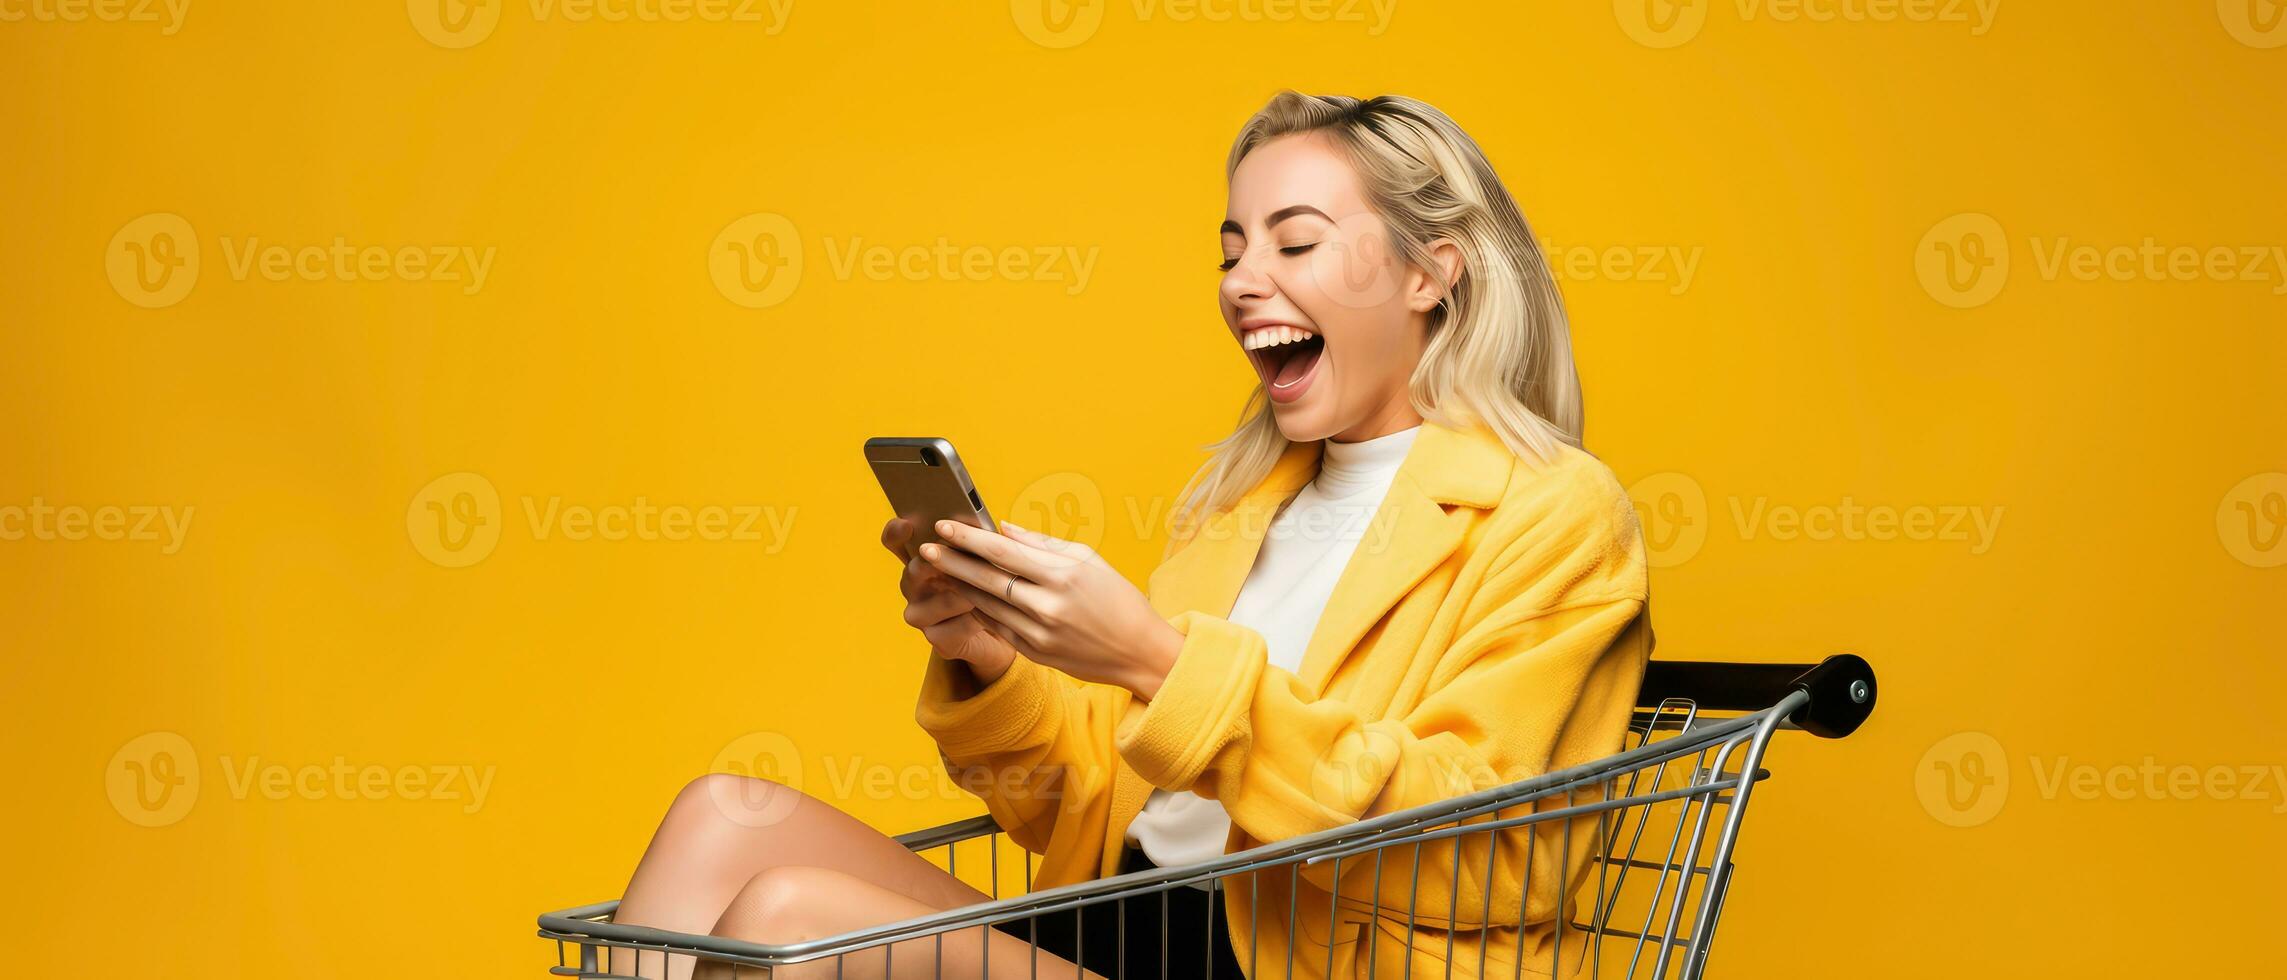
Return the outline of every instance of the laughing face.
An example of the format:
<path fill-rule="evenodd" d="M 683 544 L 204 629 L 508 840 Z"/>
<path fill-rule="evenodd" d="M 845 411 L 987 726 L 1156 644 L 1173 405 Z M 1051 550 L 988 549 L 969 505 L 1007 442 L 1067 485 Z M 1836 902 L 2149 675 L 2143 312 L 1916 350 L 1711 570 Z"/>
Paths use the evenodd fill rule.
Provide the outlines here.
<path fill-rule="evenodd" d="M 1429 255 L 1445 270 L 1442 278 L 1430 275 L 1394 248 L 1388 227 L 1373 210 L 1360 179 L 1338 148 L 1323 135 L 1297 134 L 1268 140 L 1248 153 L 1231 176 L 1227 218 L 1220 228 L 1224 262 L 1219 301 L 1225 321 L 1266 387 L 1277 425 L 1289 441 L 1359 441 L 1408 428 L 1421 422 L 1408 400 L 1408 381 L 1426 342 L 1429 314 L 1459 263 L 1458 249 L 1449 242 L 1432 243 Z"/>

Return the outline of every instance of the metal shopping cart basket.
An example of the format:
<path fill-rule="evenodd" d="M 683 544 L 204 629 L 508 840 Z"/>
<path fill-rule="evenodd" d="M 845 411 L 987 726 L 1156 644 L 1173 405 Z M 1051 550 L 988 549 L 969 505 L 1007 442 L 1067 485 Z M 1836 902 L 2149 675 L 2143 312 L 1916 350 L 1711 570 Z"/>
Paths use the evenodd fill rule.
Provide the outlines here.
<path fill-rule="evenodd" d="M 642 977 L 664 977 L 667 958 L 707 964 L 711 974 L 758 978 L 797 971 L 829 976 L 918 973 L 939 978 L 990 975 L 992 943 L 976 943 L 978 964 L 949 953 L 946 935 L 1013 923 L 1075 910 L 1119 916 L 1121 942 L 1166 943 L 1164 916 L 1157 935 L 1126 935 L 1131 900 L 1190 886 L 1209 888 L 1210 902 L 1237 878 L 1254 885 L 1232 892 L 1231 904 L 1298 892 L 1275 882 L 1329 865 L 1333 882 L 1369 861 L 1374 869 L 1362 896 L 1340 887 L 1330 921 L 1368 924 L 1360 943 L 1404 943 L 1404 974 L 1410 976 L 1422 931 L 1446 946 L 1438 971 L 1448 976 L 1700 977 L 1733 873 L 1733 851 L 1773 733 L 1786 727 L 1836 739 L 1854 732 L 1875 707 L 1875 676 L 1865 659 L 1844 653 L 1812 666 L 1655 661 L 1648 666 L 1624 752 L 1595 762 L 1186 866 L 1160 868 L 1034 891 L 1032 855 L 1008 843 L 988 815 L 902 835 L 898 841 L 995 897 L 987 902 L 796 944 L 768 945 L 615 924 L 613 901 L 541 915 L 538 934 L 556 945 L 555 975 L 608 978 L 609 949 L 632 949 Z M 1334 975 L 1335 942 L 1283 944 L 1270 961 L 1240 935 L 1234 953 L 1250 978 Z M 1525 929 L 1511 928 L 1519 948 L 1501 951 L 1471 935 L 1473 906 L 1479 931 L 1527 921 L 1525 903 L 1552 890 L 1530 886 L 1535 847 L 1555 855 L 1554 916 L 1543 906 L 1534 949 L 1524 949 Z M 1504 914 L 1489 897 L 1464 898 L 1460 886 L 1494 881 L 1492 862 L 1500 849 L 1522 846 L 1527 879 Z M 1419 894 L 1425 847 L 1453 861 L 1445 896 Z M 1482 876 L 1463 873 L 1461 844 L 1475 837 L 1486 857 Z M 1291 937 L 1297 909 L 1247 908 L 1257 937 L 1264 919 L 1285 919 Z M 1385 960 L 1351 947 L 1350 969 L 1375 977 Z M 1194 976 L 1201 971 L 1175 965 L 1171 976 Z M 1388 887 L 1411 874 L 1415 890 Z"/>

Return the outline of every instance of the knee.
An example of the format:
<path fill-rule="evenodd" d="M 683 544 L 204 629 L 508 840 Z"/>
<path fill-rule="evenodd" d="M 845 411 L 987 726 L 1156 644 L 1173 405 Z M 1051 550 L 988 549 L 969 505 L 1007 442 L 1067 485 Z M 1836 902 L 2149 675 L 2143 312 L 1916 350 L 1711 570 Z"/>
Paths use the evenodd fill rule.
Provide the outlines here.
<path fill-rule="evenodd" d="M 838 897 L 847 894 L 858 879 L 831 869 L 802 866 L 773 866 L 753 876 L 726 907 L 713 932 L 717 936 L 770 945 L 804 942 L 832 934 L 836 927 L 827 911 L 837 907 Z"/>
<path fill-rule="evenodd" d="M 673 801 L 663 824 L 680 834 L 707 837 L 723 835 L 743 836 L 748 832 L 767 829 L 790 817 L 804 796 L 800 791 L 771 780 L 711 772 L 688 781 Z"/>

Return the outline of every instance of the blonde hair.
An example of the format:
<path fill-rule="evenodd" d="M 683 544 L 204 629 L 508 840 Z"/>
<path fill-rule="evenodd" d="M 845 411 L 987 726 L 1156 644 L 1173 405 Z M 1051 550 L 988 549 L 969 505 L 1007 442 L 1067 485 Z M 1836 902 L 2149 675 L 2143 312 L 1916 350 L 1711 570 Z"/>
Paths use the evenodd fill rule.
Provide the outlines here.
<path fill-rule="evenodd" d="M 1477 144 L 1443 112 L 1418 100 L 1401 97 L 1310 96 L 1290 91 L 1280 93 L 1244 125 L 1228 156 L 1227 177 L 1252 150 L 1277 136 L 1324 133 L 1349 160 L 1404 259 L 1421 268 L 1436 270 L 1428 245 L 1443 238 L 1459 245 L 1462 272 L 1428 322 L 1427 346 L 1409 381 L 1410 405 L 1427 420 L 1452 425 L 1483 424 L 1521 459 L 1547 463 L 1561 444 L 1579 446 L 1583 430 L 1583 410 L 1563 304 L 1538 242 L 1521 212 Z M 1208 447 L 1212 455 L 1185 488 L 1175 524 L 1178 540 L 1197 530 L 1207 517 L 1230 506 L 1266 476 L 1289 445 L 1278 429 L 1261 385 L 1250 395 L 1237 431 Z"/>

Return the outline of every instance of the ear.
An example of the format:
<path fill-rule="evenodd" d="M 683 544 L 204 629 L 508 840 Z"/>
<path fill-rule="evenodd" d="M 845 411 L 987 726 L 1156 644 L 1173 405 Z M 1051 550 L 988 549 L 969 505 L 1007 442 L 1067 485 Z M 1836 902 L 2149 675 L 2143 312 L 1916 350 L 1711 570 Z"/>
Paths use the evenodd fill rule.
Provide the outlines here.
<path fill-rule="evenodd" d="M 1457 243 L 1450 238 L 1441 238 L 1428 243 L 1429 265 L 1427 269 L 1417 266 L 1410 271 L 1408 278 L 1408 306 L 1411 311 L 1425 313 L 1437 307 L 1450 293 L 1453 286 L 1457 284 L 1464 267 L 1463 255 Z"/>

